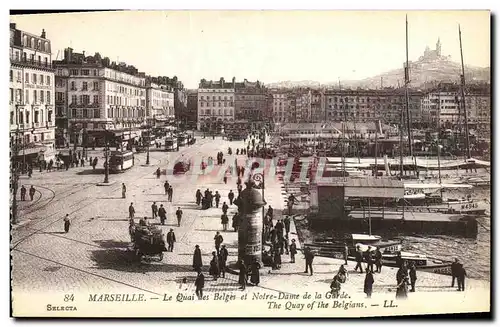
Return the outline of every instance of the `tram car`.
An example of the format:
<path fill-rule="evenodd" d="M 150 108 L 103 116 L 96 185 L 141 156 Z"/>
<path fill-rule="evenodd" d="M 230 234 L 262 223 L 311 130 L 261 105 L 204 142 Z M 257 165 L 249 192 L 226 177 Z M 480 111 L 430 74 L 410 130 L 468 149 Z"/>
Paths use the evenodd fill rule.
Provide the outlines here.
<path fill-rule="evenodd" d="M 170 136 L 165 138 L 165 150 L 168 151 L 178 151 L 178 142 L 177 137 L 173 136 Z"/>
<path fill-rule="evenodd" d="M 178 136 L 178 141 L 177 139 L 179 146 L 186 146 L 188 143 L 188 138 L 187 134 L 183 133 L 180 133 Z"/>
<path fill-rule="evenodd" d="M 109 162 L 110 162 L 109 171 L 112 173 L 116 173 L 124 171 L 129 169 L 133 167 L 134 163 L 134 153 L 131 151 L 123 151 L 125 152 L 117 151 L 113 151 L 110 153 Z"/>

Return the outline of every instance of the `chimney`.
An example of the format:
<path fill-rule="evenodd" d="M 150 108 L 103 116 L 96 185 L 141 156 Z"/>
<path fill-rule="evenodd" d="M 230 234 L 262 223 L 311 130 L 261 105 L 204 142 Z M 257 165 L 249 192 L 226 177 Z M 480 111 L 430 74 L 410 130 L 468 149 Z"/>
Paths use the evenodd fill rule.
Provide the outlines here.
<path fill-rule="evenodd" d="M 46 37 L 46 33 L 44 29 L 42 29 L 41 38 L 45 39 Z"/>
<path fill-rule="evenodd" d="M 10 23 L 10 29 L 16 29 L 16 23 Z"/>

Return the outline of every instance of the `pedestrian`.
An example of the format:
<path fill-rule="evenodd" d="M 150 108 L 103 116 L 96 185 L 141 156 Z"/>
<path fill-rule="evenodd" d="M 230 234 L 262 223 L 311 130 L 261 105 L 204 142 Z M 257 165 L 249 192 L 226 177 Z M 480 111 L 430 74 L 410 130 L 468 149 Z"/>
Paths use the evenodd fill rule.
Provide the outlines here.
<path fill-rule="evenodd" d="M 134 218 L 135 210 L 133 206 L 133 203 L 131 203 L 129 207 L 129 218 L 132 219 Z"/>
<path fill-rule="evenodd" d="M 161 173 L 161 172 L 160 168 L 158 167 L 156 171 L 156 175 L 159 180 Z"/>
<path fill-rule="evenodd" d="M 238 195 L 240 195 L 240 194 L 243 189 L 242 185 L 240 183 L 237 187 Z"/>
<path fill-rule="evenodd" d="M 365 259 L 367 263 L 367 268 L 365 269 L 371 270 L 369 271 L 373 272 L 373 265 L 374 261 L 373 256 L 371 249 L 371 246 L 368 246 L 368 248 L 366 252 L 365 253 Z"/>
<path fill-rule="evenodd" d="M 92 158 L 93 159 L 91 155 L 89 158 L 89 164 L 92 165 L 92 160 L 93 162 Z"/>
<path fill-rule="evenodd" d="M 123 182 L 122 185 L 122 198 L 126 198 L 126 186 Z"/>
<path fill-rule="evenodd" d="M 174 233 L 173 229 L 169 229 L 171 230 L 167 233 L 167 238 L 168 250 L 169 252 L 173 252 L 174 246 L 174 244 L 176 241 L 175 233 Z"/>
<path fill-rule="evenodd" d="M 341 288 L 340 276 L 338 275 L 339 274 L 335 275 L 330 286 L 332 297 L 333 298 L 338 298 Z"/>
<path fill-rule="evenodd" d="M 210 208 L 214 206 L 213 205 L 214 196 L 212 191 L 209 191 L 208 200 L 209 206 Z"/>
<path fill-rule="evenodd" d="M 217 252 L 217 256 L 219 254 L 220 250 L 220 246 L 223 242 L 223 238 L 217 230 L 215 237 L 214 235 L 215 248 Z"/>
<path fill-rule="evenodd" d="M 281 267 L 282 262 L 281 257 L 281 252 L 279 247 L 277 245 L 275 248 L 274 246 L 273 261 L 273 269 L 278 269 L 278 271 Z"/>
<path fill-rule="evenodd" d="M 203 266 L 202 262 L 202 258 L 201 251 L 199 247 L 199 245 L 195 245 L 195 248 L 193 256 L 193 267 L 194 271 L 201 271 L 202 266 Z"/>
<path fill-rule="evenodd" d="M 83 167 L 84 167 L 85 163 L 85 162 L 84 158 L 81 158 L 80 161 L 80 166 Z"/>
<path fill-rule="evenodd" d="M 296 199 L 294 195 L 293 194 L 289 194 L 291 195 L 288 197 L 287 207 L 288 205 L 288 214 L 291 215 L 292 213 L 293 206 L 295 203 Z"/>
<path fill-rule="evenodd" d="M 200 190 L 198 189 L 196 192 L 196 204 L 199 205 L 200 205 L 202 199 L 202 195 Z"/>
<path fill-rule="evenodd" d="M 363 259 L 362 253 L 359 245 L 357 245 L 356 248 L 356 252 L 355 256 L 356 260 L 356 265 L 354 270 L 357 271 L 358 267 L 359 268 L 361 273 L 363 273 L 363 267 L 362 263 Z"/>
<path fill-rule="evenodd" d="M 451 264 L 452 282 L 451 287 L 454 287 L 455 281 L 458 275 L 458 269 L 460 264 L 458 258 L 455 258 L 453 263 Z"/>
<path fill-rule="evenodd" d="M 228 219 L 229 221 L 227 214 L 223 213 L 221 216 L 221 223 L 223 227 L 223 231 L 227 231 Z"/>
<path fill-rule="evenodd" d="M 290 228 L 291 220 L 290 216 L 286 215 L 283 221 L 283 222 L 285 229 L 286 236 L 288 236 L 289 232 L 290 232 Z"/>
<path fill-rule="evenodd" d="M 226 173 L 223 177 L 223 180 L 224 184 L 227 184 L 227 177 Z"/>
<path fill-rule="evenodd" d="M 21 196 L 21 201 L 25 201 L 26 193 L 27 191 L 24 185 L 21 188 L 20 192 Z"/>
<path fill-rule="evenodd" d="M 172 202 L 173 194 L 173 188 L 171 184 L 168 189 L 168 201 L 171 202 Z"/>
<path fill-rule="evenodd" d="M 183 212 L 179 206 L 178 209 L 176 211 L 176 215 L 178 222 L 178 226 L 179 228 L 181 223 Z"/>
<path fill-rule="evenodd" d="M 374 281 L 372 270 L 368 269 L 367 268 L 364 283 L 364 292 L 367 296 L 367 298 L 371 298 L 372 291 L 373 287 Z"/>
<path fill-rule="evenodd" d="M 169 186 L 170 186 L 168 181 L 165 181 L 164 186 L 165 195 L 168 195 Z"/>
<path fill-rule="evenodd" d="M 30 199 L 32 202 L 36 191 L 33 185 L 31 185 L 29 192 Z"/>
<path fill-rule="evenodd" d="M 343 264 L 348 265 L 348 260 L 347 262 L 349 251 L 348 247 L 346 243 L 344 243 L 344 249 L 343 254 L 345 263 Z"/>
<path fill-rule="evenodd" d="M 375 254 L 375 262 L 376 272 L 381 273 L 382 261 L 382 254 L 379 248 L 377 248 Z"/>
<path fill-rule="evenodd" d="M 200 268 L 198 271 L 197 269 L 197 276 L 195 282 L 195 286 L 196 288 L 195 293 L 200 301 L 201 299 L 202 301 L 203 296 L 204 280 L 205 278 Z"/>
<path fill-rule="evenodd" d="M 229 207 L 226 203 L 227 202 L 223 202 L 222 209 L 223 213 L 226 214 L 227 214 L 227 211 Z"/>
<path fill-rule="evenodd" d="M 295 263 L 295 255 L 297 254 L 297 250 L 296 243 L 295 239 L 292 239 L 292 243 L 290 245 L 290 253 L 291 263 Z"/>
<path fill-rule="evenodd" d="M 215 251 L 213 251 L 212 254 L 212 258 L 210 262 L 209 273 L 209 275 L 213 276 L 213 280 L 216 281 L 219 275 L 218 259 L 217 255 Z"/>
<path fill-rule="evenodd" d="M 277 232 L 278 239 L 283 237 L 284 224 L 283 224 L 281 220 L 278 220 L 275 226 L 275 228 Z"/>
<path fill-rule="evenodd" d="M 219 203 L 221 196 L 217 190 L 215 194 L 216 195 L 214 195 L 216 207 L 217 208 L 219 207 Z"/>
<path fill-rule="evenodd" d="M 461 263 L 460 263 L 457 269 L 457 273 L 458 291 L 464 291 L 465 289 L 465 277 L 467 276 L 466 271 Z"/>
<path fill-rule="evenodd" d="M 276 228 L 272 228 L 270 232 L 271 243 L 273 247 L 276 245 L 277 241 L 277 232 Z"/>
<path fill-rule="evenodd" d="M 70 226 L 71 222 L 70 224 L 69 214 L 66 214 L 65 218 L 63 219 L 64 223 L 64 227 L 65 233 L 68 233 L 69 231 Z"/>
<path fill-rule="evenodd" d="M 397 272 L 396 277 L 397 281 L 396 292 L 396 298 L 407 298 L 408 284 L 408 277 L 406 265 L 407 264 L 403 263 L 402 264 L 398 271 Z"/>
<path fill-rule="evenodd" d="M 251 275 L 250 277 L 250 281 L 254 286 L 258 286 L 258 285 L 260 282 L 260 272 L 259 270 L 261 267 L 260 263 L 259 263 L 255 257 L 254 257 L 250 266 L 250 271 Z"/>
<path fill-rule="evenodd" d="M 152 219 L 155 219 L 157 217 L 158 213 L 158 208 L 156 204 L 156 202 L 153 202 L 152 206 L 151 204 L 152 214 Z"/>
<path fill-rule="evenodd" d="M 411 262 L 409 266 L 409 273 L 410 283 L 411 287 L 410 292 L 415 292 L 415 286 L 417 278 L 416 271 L 416 267 L 414 262 Z"/>
<path fill-rule="evenodd" d="M 228 196 L 228 198 L 231 206 L 233 204 L 234 196 L 234 194 L 232 190 L 230 190 Z"/>
<path fill-rule="evenodd" d="M 226 262 L 227 264 L 228 255 L 228 251 L 225 245 L 222 245 L 221 248 L 219 256 L 219 263 L 220 273 L 221 273 L 223 278 L 225 278 Z"/>
<path fill-rule="evenodd" d="M 271 219 L 273 219 L 274 213 L 274 209 L 269 205 L 266 215 L 267 216 L 271 217 Z"/>
<path fill-rule="evenodd" d="M 286 237 L 284 237 L 282 243 L 283 241 L 283 245 L 285 250 L 285 254 L 288 255 L 289 253 L 289 243 L 288 236 Z"/>
<path fill-rule="evenodd" d="M 232 226 L 234 230 L 234 232 L 237 232 L 239 227 L 239 218 L 238 213 L 236 213 L 233 215 L 232 222 Z"/>
<path fill-rule="evenodd" d="M 163 225 L 165 225 L 165 222 L 167 218 L 166 215 L 166 211 L 162 204 L 161 204 L 159 209 L 158 210 L 158 215 L 160 219 L 160 223 Z"/>
<path fill-rule="evenodd" d="M 240 259 L 239 266 L 239 279 L 238 281 L 241 286 L 240 287 L 241 290 L 245 290 L 247 281 L 247 267 L 242 259 L 241 261 Z"/>
<path fill-rule="evenodd" d="M 312 265 L 314 257 L 314 254 L 309 247 L 306 247 L 305 250 L 305 254 L 304 252 L 305 258 L 306 268 L 304 273 L 308 273 L 308 269 L 310 269 L 310 273 L 311 277 L 313 274 L 313 270 Z"/>

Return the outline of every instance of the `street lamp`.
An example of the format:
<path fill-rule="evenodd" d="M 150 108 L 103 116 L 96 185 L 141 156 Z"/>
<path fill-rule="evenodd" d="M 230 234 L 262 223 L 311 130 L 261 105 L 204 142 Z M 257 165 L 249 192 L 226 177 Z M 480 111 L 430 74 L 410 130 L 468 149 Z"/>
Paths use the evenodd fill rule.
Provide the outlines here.
<path fill-rule="evenodd" d="M 105 170 L 105 174 L 104 183 L 109 183 L 109 144 L 107 139 L 108 135 L 108 131 L 106 127 L 105 134 L 105 147 L 104 151 L 105 157 L 105 164 L 104 162 Z"/>
<path fill-rule="evenodd" d="M 146 165 L 149 165 L 150 163 L 150 154 L 151 134 L 150 127 L 148 124 L 147 129 L 148 133 L 147 140 L 147 150 Z"/>

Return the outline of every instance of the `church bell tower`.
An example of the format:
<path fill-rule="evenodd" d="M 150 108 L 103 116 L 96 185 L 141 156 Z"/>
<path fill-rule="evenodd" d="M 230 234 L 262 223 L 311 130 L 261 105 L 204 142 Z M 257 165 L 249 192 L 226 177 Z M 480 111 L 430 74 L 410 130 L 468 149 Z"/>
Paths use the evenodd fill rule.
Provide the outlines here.
<path fill-rule="evenodd" d="M 440 38 L 438 38 L 436 45 L 436 54 L 439 58 L 441 55 L 441 45 Z"/>

